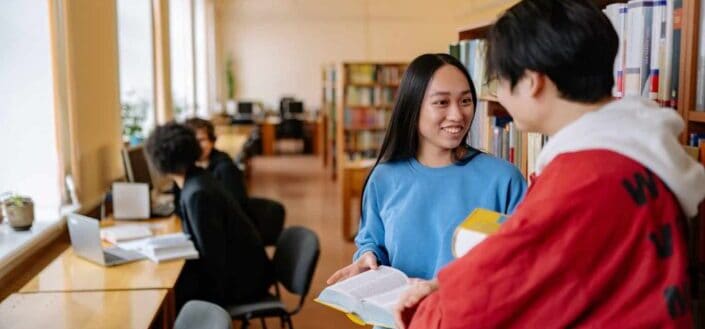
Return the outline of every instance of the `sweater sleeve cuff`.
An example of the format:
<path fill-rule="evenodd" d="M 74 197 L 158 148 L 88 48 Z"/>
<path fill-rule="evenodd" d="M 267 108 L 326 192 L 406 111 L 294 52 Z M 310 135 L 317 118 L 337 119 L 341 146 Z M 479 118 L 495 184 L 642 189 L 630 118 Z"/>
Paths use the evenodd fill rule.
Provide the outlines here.
<path fill-rule="evenodd" d="M 389 266 L 390 263 L 386 256 L 377 246 L 371 245 L 362 246 L 357 250 L 353 256 L 353 262 L 357 261 L 364 253 L 369 251 L 373 252 L 377 259 L 378 265 L 385 265 Z"/>

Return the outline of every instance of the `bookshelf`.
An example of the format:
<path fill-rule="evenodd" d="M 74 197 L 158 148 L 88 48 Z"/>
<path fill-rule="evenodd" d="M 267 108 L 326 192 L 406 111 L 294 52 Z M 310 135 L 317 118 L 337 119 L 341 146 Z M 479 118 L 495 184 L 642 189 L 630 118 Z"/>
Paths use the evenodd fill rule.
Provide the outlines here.
<path fill-rule="evenodd" d="M 346 239 L 352 239 L 354 231 L 351 226 L 353 205 L 358 205 L 365 179 L 374 162 L 386 132 L 387 124 L 391 116 L 394 101 L 404 70 L 408 64 L 399 62 L 344 62 L 336 65 L 335 102 L 336 112 L 334 116 L 335 126 L 335 160 L 337 168 L 337 177 L 340 181 L 342 201 L 343 235 Z"/>
<path fill-rule="evenodd" d="M 686 129 L 680 137 L 681 143 L 685 145 L 689 140 L 692 133 L 705 134 L 705 64 L 698 70 L 698 49 L 705 51 L 705 35 L 699 35 L 700 31 L 705 31 L 703 17 L 699 17 L 705 3 L 699 0 L 674 0 L 673 3 L 682 3 L 682 9 L 674 11 L 674 26 L 680 24 L 681 37 L 679 45 L 680 51 L 679 55 L 673 55 L 672 60 L 679 60 L 678 65 L 671 74 L 678 74 L 675 87 L 677 97 L 673 99 L 668 99 L 670 95 L 660 101 L 667 101 L 667 105 L 674 107 L 681 116 L 686 124 Z M 701 328 L 705 322 L 705 273 L 702 263 L 705 257 L 702 253 L 703 247 L 702 220 L 692 220 L 690 224 L 689 250 L 698 263 L 696 276 L 691 284 L 695 287 L 692 306 L 694 311 L 695 327 Z M 518 2 L 517 0 L 489 0 L 493 5 L 485 11 L 492 13 L 471 21 L 458 31 L 458 41 L 463 41 L 477 39 L 484 39 L 494 20 L 486 18 L 490 16 L 496 17 L 510 6 Z M 510 116 L 495 97 L 480 94 L 480 103 L 484 103 L 488 110 L 482 115 L 493 116 Z M 527 169 L 529 158 L 527 150 L 530 144 L 537 142 L 535 135 L 533 139 L 527 138 L 533 134 L 522 133 L 522 156 L 520 168 L 525 176 L 529 173 Z M 628 3 L 628 0 L 594 0 L 599 7 L 604 9 L 609 5 L 617 3 Z M 698 75 L 700 75 L 700 86 L 704 93 L 700 95 L 700 106 L 697 106 Z M 701 209 L 700 218 L 704 218 L 703 213 L 704 205 Z M 702 162 L 705 154 L 699 154 Z"/>
<path fill-rule="evenodd" d="M 332 179 L 335 179 L 337 174 L 336 153 L 336 134 L 337 95 L 338 91 L 337 86 L 337 66 L 334 64 L 325 64 L 322 68 L 322 91 L 321 112 L 325 113 L 326 123 L 326 145 L 324 145 L 324 166 L 328 167 Z"/>
<path fill-rule="evenodd" d="M 687 124 L 687 128 L 681 136 L 681 143 L 686 144 L 691 133 L 705 133 L 705 112 L 697 111 L 695 97 L 697 85 L 697 75 L 698 39 L 705 39 L 702 35 L 698 37 L 700 17 L 700 0 L 682 0 L 681 33 L 680 50 L 678 74 L 678 96 L 675 104 L 675 108 Z M 458 30 L 458 38 L 459 42 L 484 39 L 497 16 L 512 5 L 518 2 L 517 0 L 509 1 L 491 1 L 492 5 L 485 12 L 493 13 L 493 15 L 484 15 L 473 20 Z M 502 106 L 494 96 L 480 93 L 479 98 L 477 115 L 493 117 L 510 117 L 509 113 Z M 527 133 L 521 132 L 521 148 L 520 153 L 522 158 L 518 166 L 524 175 L 528 177 L 531 166 L 527 164 L 529 151 L 527 147 L 533 143 L 526 141 L 530 138 Z M 614 3 L 628 3 L 628 0 L 595 0 L 596 4 L 603 9 L 607 6 Z M 486 107 L 486 111 L 480 111 L 481 106 Z M 479 81 L 474 81 L 478 85 Z"/>

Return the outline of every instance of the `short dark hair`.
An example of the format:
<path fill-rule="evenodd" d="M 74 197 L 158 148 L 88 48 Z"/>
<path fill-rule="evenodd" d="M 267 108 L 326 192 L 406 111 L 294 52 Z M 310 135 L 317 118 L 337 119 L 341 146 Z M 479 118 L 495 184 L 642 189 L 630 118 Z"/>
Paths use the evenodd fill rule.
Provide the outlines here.
<path fill-rule="evenodd" d="M 489 30 L 487 38 L 487 79 L 499 78 L 509 80 L 512 90 L 524 74 L 525 69 L 531 70 L 547 75 L 557 87 L 562 98 L 573 101 L 588 103 L 593 103 L 610 96 L 614 84 L 613 67 L 618 48 L 618 37 L 614 28 L 608 19 L 591 0 L 523 0 L 506 11 Z"/>
<path fill-rule="evenodd" d="M 199 118 L 193 118 L 186 120 L 184 124 L 191 129 L 196 133 L 198 130 L 205 129 L 208 137 L 211 142 L 215 142 L 216 138 L 214 126 L 210 121 Z"/>
<path fill-rule="evenodd" d="M 181 174 L 186 172 L 197 160 L 201 154 L 201 149 L 193 130 L 181 124 L 171 122 L 157 127 L 149 136 L 145 144 L 145 148 L 152 164 L 161 174 Z"/>

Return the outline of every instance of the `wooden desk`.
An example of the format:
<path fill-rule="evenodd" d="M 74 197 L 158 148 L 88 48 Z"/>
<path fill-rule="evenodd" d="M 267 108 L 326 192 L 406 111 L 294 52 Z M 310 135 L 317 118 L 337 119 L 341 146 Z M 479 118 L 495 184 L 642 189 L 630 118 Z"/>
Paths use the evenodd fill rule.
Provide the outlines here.
<path fill-rule="evenodd" d="M 105 291 L 58 293 L 12 294 L 0 304 L 0 328 L 26 329 L 47 328 L 54 328 L 79 329 L 83 328 L 128 329 L 142 329 L 149 328 L 155 320 L 167 293 L 167 290 L 133 290 L 129 291 Z"/>
<path fill-rule="evenodd" d="M 217 139 L 214 147 L 230 155 L 234 160 L 241 153 L 247 140 L 256 128 L 256 125 L 228 125 L 226 126 L 216 126 L 215 128 Z"/>
<path fill-rule="evenodd" d="M 324 155 L 326 132 L 325 119 L 322 115 L 316 118 L 308 118 L 304 120 L 304 129 L 312 132 L 312 137 L 313 155 Z M 263 155 L 275 155 L 276 131 L 276 127 L 281 121 L 281 119 L 277 117 L 268 117 L 268 118 L 259 123 L 258 124 L 261 130 L 262 146 L 262 151 Z"/>
<path fill-rule="evenodd" d="M 163 310 L 164 324 L 172 324 L 175 318 L 175 298 L 173 289 L 184 265 L 185 260 L 177 260 L 161 263 L 155 263 L 148 260 L 143 260 L 111 267 L 105 267 L 90 262 L 75 255 L 72 248 L 68 248 L 22 288 L 19 293 L 68 292 L 140 290 L 149 289 L 166 289 L 166 299 Z M 161 234 L 181 232 L 181 225 L 180 220 L 176 215 L 166 219 L 160 219 L 147 221 L 155 234 Z M 132 222 L 107 220 L 100 224 L 102 226 L 135 224 Z"/>

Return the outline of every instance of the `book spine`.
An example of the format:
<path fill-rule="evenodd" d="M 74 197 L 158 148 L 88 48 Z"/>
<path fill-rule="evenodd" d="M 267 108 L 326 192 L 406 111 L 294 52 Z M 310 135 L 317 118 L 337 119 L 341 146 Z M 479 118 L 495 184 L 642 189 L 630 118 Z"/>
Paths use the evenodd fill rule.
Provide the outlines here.
<path fill-rule="evenodd" d="M 682 0 L 674 0 L 673 9 L 673 24 L 672 47 L 671 53 L 673 57 L 671 68 L 671 79 L 669 95 L 669 102 L 668 106 L 677 110 L 679 82 L 680 68 L 680 48 L 682 29 L 682 19 L 683 15 L 682 10 L 683 5 Z"/>

